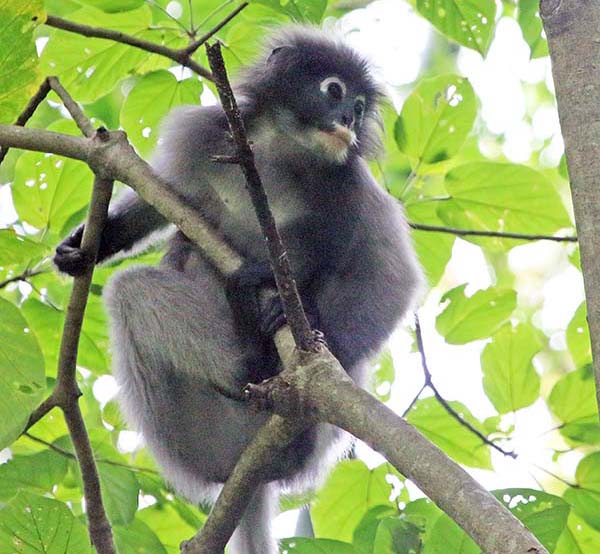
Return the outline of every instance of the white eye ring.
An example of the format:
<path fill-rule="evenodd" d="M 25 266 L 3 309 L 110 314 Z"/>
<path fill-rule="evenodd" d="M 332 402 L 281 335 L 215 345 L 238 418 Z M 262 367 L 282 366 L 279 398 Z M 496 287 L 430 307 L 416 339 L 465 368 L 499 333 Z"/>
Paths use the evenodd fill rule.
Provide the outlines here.
<path fill-rule="evenodd" d="M 337 77 L 332 76 L 325 79 L 321 82 L 320 86 L 320 90 L 323 94 L 327 94 L 329 85 L 333 83 L 339 85 L 342 91 L 342 97 L 346 96 L 346 86 L 343 81 L 342 81 Z"/>

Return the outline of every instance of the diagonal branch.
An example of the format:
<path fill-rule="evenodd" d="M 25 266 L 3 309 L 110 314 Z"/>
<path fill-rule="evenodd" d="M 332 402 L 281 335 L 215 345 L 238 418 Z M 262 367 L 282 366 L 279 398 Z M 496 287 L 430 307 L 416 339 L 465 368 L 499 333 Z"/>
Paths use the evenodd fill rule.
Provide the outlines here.
<path fill-rule="evenodd" d="M 36 93 L 32 96 L 24 110 L 18 117 L 15 122 L 15 125 L 24 126 L 31 117 L 39 105 L 46 97 L 50 90 L 50 86 L 47 79 L 44 79 Z M 8 153 L 9 147 L 7 146 L 0 146 L 0 165 Z"/>
<path fill-rule="evenodd" d="M 415 330 L 417 346 L 420 354 L 422 367 L 425 378 L 425 383 L 423 388 L 427 387 L 433 392 L 436 399 L 449 415 L 455 419 L 463 426 L 476 436 L 485 444 L 493 448 L 505 456 L 511 457 L 516 460 L 517 454 L 513 451 L 506 451 L 495 443 L 460 415 L 440 393 L 433 382 L 432 376 L 428 366 L 419 319 L 415 312 Z M 423 390 L 421 389 L 419 396 Z"/>
<path fill-rule="evenodd" d="M 129 45 L 142 50 L 160 55 L 170 59 L 179 64 L 187 67 L 202 77 L 212 81 L 212 74 L 205 68 L 192 59 L 191 55 L 185 49 L 175 49 L 146 40 L 118 31 L 90 26 L 83 24 L 70 21 L 49 14 L 45 23 L 49 26 L 88 37 L 105 39 Z"/>
<path fill-rule="evenodd" d="M 59 96 L 67 110 L 84 136 L 89 137 L 94 136 L 95 130 L 91 122 L 83 112 L 79 106 L 65 89 L 56 76 L 47 77 L 47 81 L 54 92 Z"/>
<path fill-rule="evenodd" d="M 186 47 L 181 49 L 189 55 L 193 54 L 196 51 L 233 19 L 243 10 L 248 6 L 248 2 L 244 2 L 235 9 L 213 28 L 196 40 Z"/>
<path fill-rule="evenodd" d="M 321 343 L 315 343 L 315 335 L 312 331 L 306 317 L 292 273 L 287 253 L 282 243 L 261 179 L 254 162 L 254 155 L 247 138 L 243 121 L 230 85 L 221 52 L 220 43 L 216 43 L 206 48 L 209 62 L 223 109 L 226 115 L 233 140 L 237 150 L 237 158 L 246 179 L 246 187 L 249 193 L 264 237 L 267 243 L 271 266 L 289 325 L 297 347 L 306 351 L 318 350 Z"/>

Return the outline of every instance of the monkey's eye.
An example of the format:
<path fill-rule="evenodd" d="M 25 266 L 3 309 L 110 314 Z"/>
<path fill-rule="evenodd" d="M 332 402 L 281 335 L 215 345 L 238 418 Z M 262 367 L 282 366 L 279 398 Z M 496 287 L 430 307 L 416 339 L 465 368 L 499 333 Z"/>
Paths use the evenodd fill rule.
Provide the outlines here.
<path fill-rule="evenodd" d="M 362 117 L 363 114 L 365 109 L 365 105 L 363 100 L 359 99 L 357 99 L 354 106 L 354 112 L 356 117 L 358 118 Z"/>
<path fill-rule="evenodd" d="M 345 94 L 346 90 L 344 83 L 335 77 L 330 77 L 321 82 L 320 88 L 321 92 L 325 94 L 331 98 L 335 100 L 342 100 Z"/>

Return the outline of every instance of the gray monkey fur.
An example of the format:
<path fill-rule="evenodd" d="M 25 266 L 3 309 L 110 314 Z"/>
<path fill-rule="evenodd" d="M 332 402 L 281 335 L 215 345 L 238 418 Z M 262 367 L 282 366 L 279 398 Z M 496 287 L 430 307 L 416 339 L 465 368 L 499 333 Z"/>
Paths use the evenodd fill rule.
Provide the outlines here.
<path fill-rule="evenodd" d="M 377 103 L 381 95 L 365 61 L 345 44 L 314 29 L 289 26 L 272 37 L 259 61 L 246 70 L 237 86 L 238 98 L 262 179 L 303 299 L 334 354 L 354 380 L 363 385 L 368 362 L 388 338 L 402 316 L 412 307 L 421 282 L 421 272 L 412 249 L 402 207 L 376 184 L 364 160 L 377 146 Z M 173 488 L 193 502 L 213 498 L 230 473 L 243 450 L 268 415 L 251 410 L 246 404 L 221 394 L 225 390 L 235 397 L 253 376 L 248 372 L 247 359 L 261 360 L 262 350 L 241 333 L 222 279 L 203 258 L 199 249 L 178 232 L 171 240 L 160 267 L 137 267 L 118 272 L 103 291 L 112 323 L 111 332 L 115 376 L 120 386 L 120 402 L 129 425 L 140 431 Z M 175 110 L 167 119 L 152 165 L 184 199 L 198 208 L 251 264 L 264 266 L 268 256 L 239 167 L 211 162 L 211 155 L 233 154 L 225 117 L 219 107 L 187 107 Z M 301 489 L 313 486 L 321 474 L 341 455 L 349 443 L 346 435 L 325 423 L 305 432 L 285 451 L 269 481 L 257 491 L 228 548 L 235 554 L 274 554 L 278 549 L 268 526 L 281 488 Z M 98 260 L 133 249 L 147 236 L 167 222 L 131 191 L 112 205 Z M 76 275 L 78 269 L 77 250 L 81 227 L 58 247 L 55 261 L 60 269 Z M 198 200 L 205 186 L 213 186 L 229 210 L 224 214 L 210 213 Z M 354 132 L 350 146 L 329 139 L 331 117 Z M 342 83 L 344 96 L 338 100 L 340 88 L 324 86 L 324 79 L 333 76 Z M 363 101 L 363 113 L 355 106 Z"/>

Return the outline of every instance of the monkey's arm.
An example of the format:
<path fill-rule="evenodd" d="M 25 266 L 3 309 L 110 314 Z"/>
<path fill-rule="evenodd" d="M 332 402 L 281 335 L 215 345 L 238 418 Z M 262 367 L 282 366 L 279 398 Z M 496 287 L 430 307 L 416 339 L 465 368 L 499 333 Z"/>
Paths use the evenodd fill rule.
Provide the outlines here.
<path fill-rule="evenodd" d="M 101 262 L 121 251 L 126 251 L 131 249 L 141 240 L 158 228 L 163 227 L 168 223 L 161 215 L 131 190 L 126 190 L 116 202 L 111 206 L 105 228 L 102 233 L 97 262 Z M 66 238 L 58 245 L 54 258 L 54 262 L 60 271 L 76 276 L 84 272 L 88 264 L 84 254 L 80 248 L 84 225 L 80 225 Z"/>

